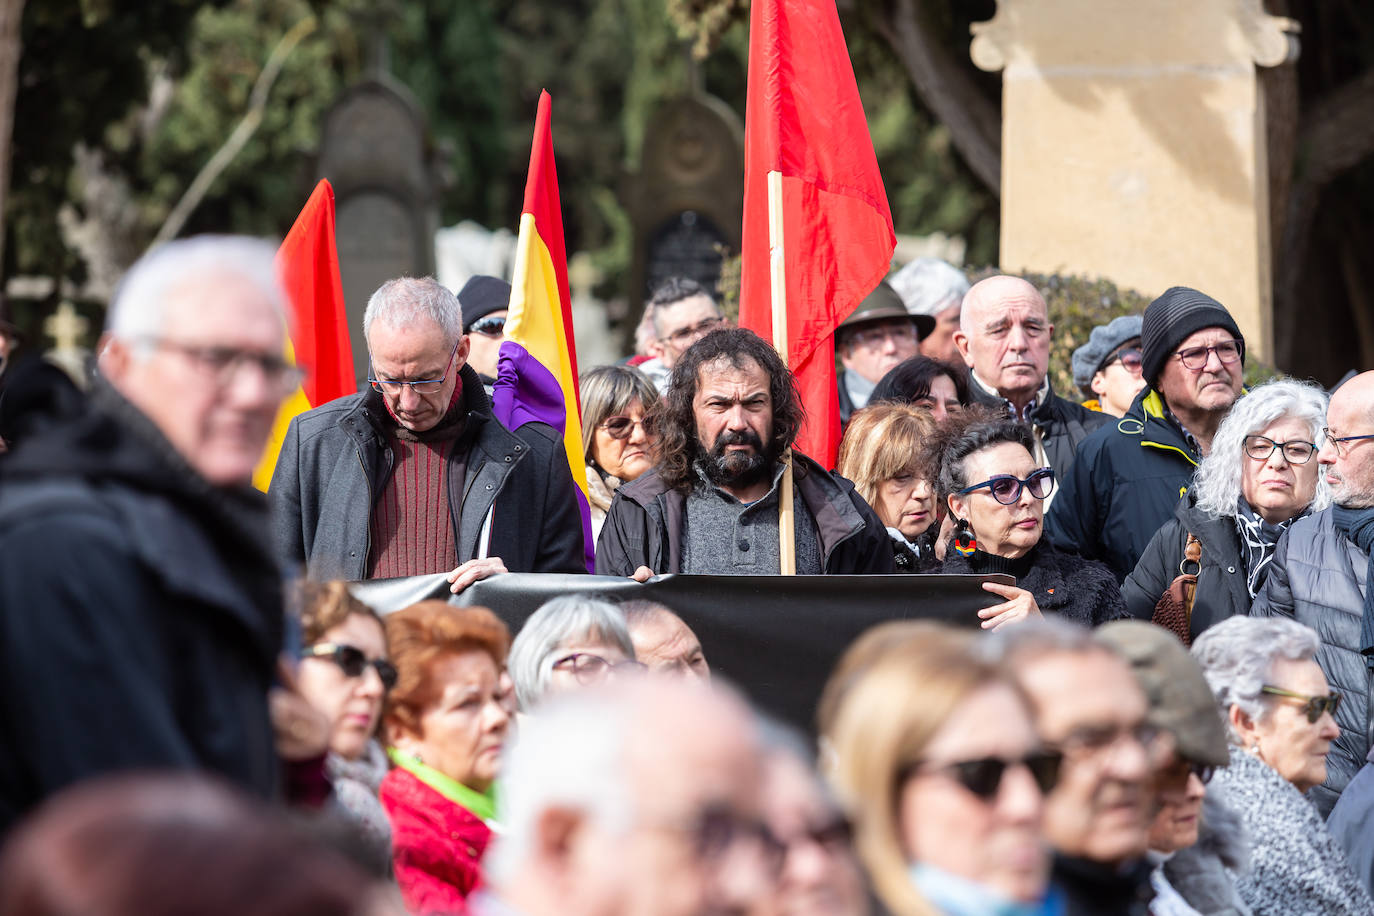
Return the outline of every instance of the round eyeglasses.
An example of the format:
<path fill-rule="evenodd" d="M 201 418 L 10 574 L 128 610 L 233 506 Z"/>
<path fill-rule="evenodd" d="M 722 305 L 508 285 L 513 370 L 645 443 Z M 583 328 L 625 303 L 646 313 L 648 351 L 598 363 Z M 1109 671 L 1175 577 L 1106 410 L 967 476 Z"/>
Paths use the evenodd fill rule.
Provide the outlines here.
<path fill-rule="evenodd" d="M 987 488 L 995 500 L 1002 505 L 1013 505 L 1020 500 L 1023 489 L 1027 489 L 1034 498 L 1045 499 L 1053 489 L 1054 479 L 1053 468 L 1043 467 L 1034 471 L 1024 480 L 1008 474 L 994 475 L 987 480 L 956 491 L 958 495 L 964 495 L 983 488 Z"/>
<path fill-rule="evenodd" d="M 1284 442 L 1278 442 L 1261 435 L 1251 435 L 1244 438 L 1243 446 L 1247 456 L 1258 461 L 1267 461 L 1276 450 L 1281 450 L 1285 460 L 1294 465 L 1306 464 L 1312 457 L 1317 447 L 1314 443 L 1303 440 L 1292 440 Z"/>

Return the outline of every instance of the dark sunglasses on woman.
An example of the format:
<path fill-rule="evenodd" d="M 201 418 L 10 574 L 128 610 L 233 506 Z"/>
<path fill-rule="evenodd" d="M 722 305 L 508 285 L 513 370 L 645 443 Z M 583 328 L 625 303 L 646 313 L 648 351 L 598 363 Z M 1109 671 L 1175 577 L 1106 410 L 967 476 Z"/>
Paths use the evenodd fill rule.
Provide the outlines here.
<path fill-rule="evenodd" d="M 618 415 L 607 418 L 600 426 L 614 439 L 627 439 L 635 426 L 640 426 L 647 435 L 652 435 L 651 421 L 646 417 L 636 420 L 628 416 Z"/>
<path fill-rule="evenodd" d="M 982 488 L 988 488 L 994 499 L 1002 505 L 1014 505 L 1021 497 L 1023 488 L 1028 489 L 1034 498 L 1043 499 L 1049 496 L 1054 484 L 1054 473 L 1051 467 L 1043 467 L 1033 471 L 1025 480 L 1006 474 L 994 475 L 987 480 L 969 486 L 957 491 L 957 495 L 964 495 Z"/>
<path fill-rule="evenodd" d="M 395 667 L 384 659 L 369 659 L 361 649 L 347 644 L 321 643 L 302 649 L 301 658 L 325 658 L 337 664 L 348 678 L 361 678 L 369 666 L 374 667 L 383 685 L 387 689 L 394 687 L 398 679 L 398 673 Z"/>
<path fill-rule="evenodd" d="M 1057 783 L 1063 757 L 1059 752 L 1047 750 L 1030 753 L 1022 758 L 1010 760 L 996 757 L 988 757 L 932 766 L 921 764 L 907 769 L 902 778 L 918 772 L 946 772 L 965 788 L 983 801 L 992 801 L 999 793 L 1005 773 L 1012 768 L 1025 767 L 1030 774 L 1042 795 L 1050 793 Z"/>
<path fill-rule="evenodd" d="M 1306 717 L 1309 723 L 1315 724 L 1324 713 L 1328 713 L 1334 718 L 1342 697 L 1340 693 L 1334 691 L 1326 696 L 1313 696 L 1294 692 L 1268 685 L 1263 685 L 1260 692 L 1264 694 L 1304 701 L 1302 705 Z"/>

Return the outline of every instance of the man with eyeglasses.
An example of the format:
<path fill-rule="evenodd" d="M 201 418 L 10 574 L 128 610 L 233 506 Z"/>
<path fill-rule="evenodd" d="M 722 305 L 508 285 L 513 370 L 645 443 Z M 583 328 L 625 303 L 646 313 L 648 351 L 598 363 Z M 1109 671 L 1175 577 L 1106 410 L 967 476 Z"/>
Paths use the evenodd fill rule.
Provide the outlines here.
<path fill-rule="evenodd" d="M 44 798 L 82 779 L 125 769 L 207 769 L 266 799 L 276 793 L 280 775 L 267 701 L 285 639 L 280 574 L 270 547 L 266 500 L 250 484 L 281 402 L 299 383 L 300 373 L 284 361 L 286 299 L 276 276 L 274 246 L 255 239 L 207 236 L 168 243 L 140 259 L 123 278 L 109 309 L 99 355 L 100 374 L 87 397 L 62 418 L 22 439 L 0 469 L 0 807 L 0 832 Z"/>
<path fill-rule="evenodd" d="M 481 916 L 692 916 L 708 913 L 750 913 L 767 900 L 781 867 L 785 848 L 766 825 L 763 812 L 764 762 L 758 729 L 749 710 L 736 697 L 710 687 L 661 678 L 640 678 L 609 689 L 596 687 L 552 699 L 524 723 L 503 768 L 501 831 L 483 861 L 485 889 L 469 901 L 471 912 Z"/>
<path fill-rule="evenodd" d="M 1064 894 L 1068 916 L 1099 913 L 1145 916 L 1153 894 L 1146 860 L 1147 832 L 1153 809 L 1151 782 L 1155 767 L 1162 762 L 1158 728 L 1151 723 L 1148 703 L 1128 664 L 1107 642 L 1096 639 L 1090 630 L 1061 620 L 1045 619 L 1002 629 L 990 637 L 988 650 L 1001 659 L 1028 696 L 1041 741 L 1064 754 L 1057 785 L 1045 799 L 1044 834 L 1056 853 L 1051 883 Z"/>
<path fill-rule="evenodd" d="M 933 316 L 909 314 L 902 300 L 886 281 L 881 281 L 840 324 L 835 332 L 836 350 L 843 369 L 838 380 L 841 423 L 846 425 L 853 412 L 866 406 L 876 386 L 889 371 L 904 361 L 917 355 L 919 341 L 936 327 Z"/>
<path fill-rule="evenodd" d="M 976 283 L 963 298 L 959 329 L 953 339 L 965 364 L 969 367 L 970 393 L 974 402 L 1005 411 L 1008 417 L 1031 426 L 1035 447 L 1032 453 L 1038 466 L 1051 466 L 1060 480 L 1070 472 L 1078 444 L 1110 418 L 1054 393 L 1048 377 L 1049 353 L 1054 327 L 1049 318 L 1046 303 L 1035 286 L 1020 277 L 994 276 Z M 1048 510 L 1058 496 L 1053 492 L 1044 504 Z"/>
<path fill-rule="evenodd" d="M 1046 531 L 1056 546 L 1111 565 L 1120 582 L 1133 570 L 1152 537 L 1172 516 L 1222 420 L 1240 395 L 1245 347 L 1242 333 L 1225 307 L 1207 294 L 1187 287 L 1173 287 L 1149 304 L 1142 320 L 1142 372 L 1145 384 L 1122 419 L 1099 429 L 1081 443 L 1072 470 L 1060 477 L 1061 489 L 1047 516 Z"/>
<path fill-rule="evenodd" d="M 637 365 L 661 393 L 665 391 L 672 370 L 689 347 L 711 331 L 728 325 L 713 296 L 696 281 L 683 277 L 670 277 L 654 288 L 646 309 L 651 315 L 654 332 L 657 339 L 659 356 Z"/>
<path fill-rule="evenodd" d="M 369 388 L 294 417 L 288 428 L 269 490 L 279 554 L 284 565 L 319 580 L 403 577 L 448 571 L 451 590 L 457 593 L 475 581 L 500 572 L 585 572 L 582 528 L 560 435 L 544 424 L 529 423 L 512 432 L 495 419 L 481 381 L 468 362 L 472 340 L 463 330 L 458 298 L 432 278 L 398 278 L 383 284 L 369 300 L 362 324 L 370 355 Z"/>
<path fill-rule="evenodd" d="M 468 363 L 477 374 L 489 396 L 497 375 L 501 342 L 505 339 L 504 330 L 511 293 L 510 284 L 496 277 L 477 275 L 470 278 L 456 294 L 462 310 L 463 333 L 468 337 L 470 345 Z"/>
<path fill-rule="evenodd" d="M 1314 629 L 1323 640 L 1316 659 L 1334 690 L 1346 698 L 1335 714 L 1342 735 L 1331 745 L 1325 782 L 1308 793 L 1323 814 L 1330 812 L 1337 799 L 1371 752 L 1374 721 L 1369 708 L 1374 667 L 1374 372 L 1364 372 L 1346 381 L 1331 396 L 1317 460 L 1332 492 L 1332 506 L 1294 522 L 1278 543 L 1267 582 L 1253 605 L 1252 616 L 1288 616 Z"/>
<path fill-rule="evenodd" d="M 1107 324 L 1093 328 L 1088 342 L 1072 353 L 1073 379 L 1086 399 L 1083 406 L 1118 418 L 1123 417 L 1138 393 L 1144 386 L 1141 346 L 1142 319 L 1139 315 L 1118 316 Z"/>

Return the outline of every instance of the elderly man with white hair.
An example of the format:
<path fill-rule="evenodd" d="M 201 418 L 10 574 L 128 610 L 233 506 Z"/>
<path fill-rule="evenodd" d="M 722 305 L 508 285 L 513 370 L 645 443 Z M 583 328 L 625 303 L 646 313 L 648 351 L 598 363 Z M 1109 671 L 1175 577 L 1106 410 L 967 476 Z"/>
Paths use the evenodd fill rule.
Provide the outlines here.
<path fill-rule="evenodd" d="M 284 634 L 279 572 L 271 552 L 265 499 L 249 485 L 283 398 L 299 384 L 299 372 L 284 361 L 284 297 L 276 277 L 273 245 L 247 238 L 205 237 L 169 243 L 138 261 L 125 276 L 110 307 L 99 357 L 100 373 L 86 405 L 21 442 L 0 470 L 0 753 L 0 832 L 40 801 L 69 784 L 103 773 L 129 769 L 208 769 L 266 798 L 280 782 L 267 700 Z"/>
<path fill-rule="evenodd" d="M 671 679 L 640 678 L 610 690 L 594 689 L 557 697 L 524 723 L 506 762 L 499 805 L 502 830 L 483 862 L 486 890 L 470 901 L 471 912 L 485 916 L 517 913 L 528 916 L 689 916 L 704 913 L 745 913 L 766 902 L 784 851 L 763 822 L 764 758 L 757 727 L 747 707 L 733 695 Z"/>

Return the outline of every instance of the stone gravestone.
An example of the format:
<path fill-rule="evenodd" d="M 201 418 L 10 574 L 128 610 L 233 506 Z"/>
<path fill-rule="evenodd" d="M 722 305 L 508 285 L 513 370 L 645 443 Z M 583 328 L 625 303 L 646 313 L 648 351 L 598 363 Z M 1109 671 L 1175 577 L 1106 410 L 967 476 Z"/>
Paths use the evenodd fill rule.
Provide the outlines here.
<path fill-rule="evenodd" d="M 1001 263 L 1004 269 L 1093 274 L 1155 296 L 1171 285 L 1192 285 L 1219 299 L 1234 314 L 1252 352 L 1264 359 L 1273 353 L 1268 186 L 1264 101 L 1254 66 L 1276 66 L 1297 55 L 1296 22 L 1264 13 L 1261 0 L 1000 0 L 993 20 L 973 25 L 972 59 L 982 70 L 1003 71 Z"/>
<path fill-rule="evenodd" d="M 671 275 L 687 276 L 714 290 L 720 275 L 721 249 L 737 254 L 741 244 L 743 180 L 743 126 L 737 115 L 723 101 L 698 92 L 663 103 L 647 125 L 639 173 L 627 176 L 621 196 L 634 224 L 635 240 L 629 292 L 630 303 L 642 303 L 656 284 Z M 642 310 L 631 308 L 636 322 Z"/>
<path fill-rule="evenodd" d="M 361 320 L 369 297 L 385 280 L 403 275 L 424 276 L 434 273 L 434 239 L 438 224 L 438 171 L 429 145 L 426 121 L 407 89 L 382 71 L 344 91 L 327 112 L 322 133 L 318 175 L 331 181 L 336 194 L 336 239 L 358 386 L 365 384 L 368 356 Z"/>

